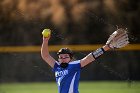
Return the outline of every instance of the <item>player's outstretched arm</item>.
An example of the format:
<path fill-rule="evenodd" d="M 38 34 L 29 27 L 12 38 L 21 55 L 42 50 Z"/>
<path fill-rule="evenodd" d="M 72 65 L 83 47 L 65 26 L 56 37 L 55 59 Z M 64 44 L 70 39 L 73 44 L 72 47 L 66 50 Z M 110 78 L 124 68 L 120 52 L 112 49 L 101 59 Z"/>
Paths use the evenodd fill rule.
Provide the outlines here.
<path fill-rule="evenodd" d="M 129 44 L 129 40 L 128 36 L 127 29 L 125 29 L 119 28 L 121 29 L 117 29 L 113 34 L 111 34 L 106 43 L 106 45 L 101 48 L 97 49 L 97 50 L 92 52 L 82 59 L 81 60 L 81 67 L 83 67 L 97 59 L 99 57 L 103 54 L 105 54 L 103 53 L 111 49 L 121 48 L 124 47 Z"/>
<path fill-rule="evenodd" d="M 47 63 L 53 68 L 56 60 L 51 56 L 50 56 L 48 48 L 48 42 L 50 38 L 50 36 L 46 37 L 43 36 L 43 42 L 41 48 L 41 56 L 46 63 Z"/>
<path fill-rule="evenodd" d="M 103 53 L 111 49 L 108 45 L 104 45 L 102 48 L 98 48 L 97 50 L 90 53 L 85 57 L 82 59 L 81 58 L 81 62 L 79 63 L 81 63 L 81 67 L 83 67 L 92 62 L 102 55 L 103 54 L 105 54 Z"/>

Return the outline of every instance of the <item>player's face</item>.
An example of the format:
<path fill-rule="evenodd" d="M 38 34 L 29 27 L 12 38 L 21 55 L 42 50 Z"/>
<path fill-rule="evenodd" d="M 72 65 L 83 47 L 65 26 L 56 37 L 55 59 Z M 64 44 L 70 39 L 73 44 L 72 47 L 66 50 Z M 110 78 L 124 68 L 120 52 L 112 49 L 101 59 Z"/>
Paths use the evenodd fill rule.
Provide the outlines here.
<path fill-rule="evenodd" d="M 58 58 L 59 62 L 64 63 L 69 63 L 71 59 L 69 55 L 70 54 L 61 54 L 57 57 L 60 57 Z"/>

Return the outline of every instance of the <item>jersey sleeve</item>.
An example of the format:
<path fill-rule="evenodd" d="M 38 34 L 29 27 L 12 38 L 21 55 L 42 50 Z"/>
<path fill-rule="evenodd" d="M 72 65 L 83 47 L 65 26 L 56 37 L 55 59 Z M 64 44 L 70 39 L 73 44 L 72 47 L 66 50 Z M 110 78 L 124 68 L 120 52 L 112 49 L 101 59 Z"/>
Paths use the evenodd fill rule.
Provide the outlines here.
<path fill-rule="evenodd" d="M 74 68 L 81 69 L 81 67 L 80 60 L 78 60 L 68 63 L 74 67 Z"/>
<path fill-rule="evenodd" d="M 59 65 L 60 64 L 56 61 L 53 68 L 52 69 L 52 70 L 54 73 L 56 69 Z"/>

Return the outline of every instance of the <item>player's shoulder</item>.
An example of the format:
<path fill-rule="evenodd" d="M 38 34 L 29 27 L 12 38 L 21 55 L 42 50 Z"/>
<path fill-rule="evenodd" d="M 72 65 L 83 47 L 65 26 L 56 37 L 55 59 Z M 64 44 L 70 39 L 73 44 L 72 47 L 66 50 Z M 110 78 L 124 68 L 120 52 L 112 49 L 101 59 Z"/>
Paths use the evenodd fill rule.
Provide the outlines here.
<path fill-rule="evenodd" d="M 79 64 L 80 62 L 80 60 L 74 60 L 76 61 L 72 61 L 68 64 Z"/>
<path fill-rule="evenodd" d="M 80 60 L 75 60 L 77 61 L 73 61 L 69 62 L 69 67 L 71 68 L 75 68 L 80 70 L 81 68 Z"/>
<path fill-rule="evenodd" d="M 57 61 L 56 60 L 53 68 L 53 69 L 57 68 L 59 65 L 60 67 L 60 63 Z"/>

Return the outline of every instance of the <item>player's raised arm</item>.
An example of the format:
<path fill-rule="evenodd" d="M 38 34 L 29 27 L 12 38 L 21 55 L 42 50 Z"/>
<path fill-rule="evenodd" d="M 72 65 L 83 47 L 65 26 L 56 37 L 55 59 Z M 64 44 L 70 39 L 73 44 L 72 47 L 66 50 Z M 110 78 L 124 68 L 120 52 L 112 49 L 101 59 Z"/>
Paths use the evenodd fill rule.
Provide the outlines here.
<path fill-rule="evenodd" d="M 56 60 L 51 56 L 50 56 L 48 48 L 48 44 L 50 37 L 50 30 L 48 29 L 44 29 L 42 33 L 43 35 L 43 41 L 41 49 L 41 56 L 46 63 L 47 63 L 53 68 Z"/>
<path fill-rule="evenodd" d="M 82 59 L 81 58 L 81 62 L 79 63 L 81 63 L 81 67 L 83 67 L 92 62 L 102 55 L 103 53 L 104 55 L 104 52 L 109 50 L 112 49 L 120 48 L 125 47 L 128 43 L 129 45 L 129 37 L 128 39 L 127 29 L 125 29 L 119 28 L 121 29 L 117 29 L 113 34 L 111 34 L 106 43 L 106 45 L 101 48 L 97 49 L 97 50 L 90 53 L 85 57 Z"/>

